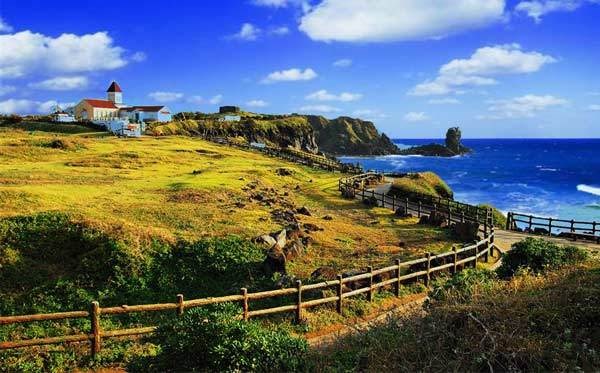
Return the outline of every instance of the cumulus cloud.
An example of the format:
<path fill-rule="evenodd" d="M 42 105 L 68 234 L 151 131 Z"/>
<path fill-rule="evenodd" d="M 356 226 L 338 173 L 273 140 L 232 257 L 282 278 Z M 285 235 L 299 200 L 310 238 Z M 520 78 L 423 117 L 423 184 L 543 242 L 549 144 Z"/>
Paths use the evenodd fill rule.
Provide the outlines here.
<path fill-rule="evenodd" d="M 510 99 L 500 100 L 492 100 L 488 101 L 489 106 L 488 111 L 492 114 L 479 116 L 478 119 L 499 119 L 522 118 L 536 117 L 536 114 L 549 108 L 559 106 L 563 106 L 567 104 L 567 100 L 550 95 L 546 95 L 542 96 L 529 94 L 523 96 Z"/>
<path fill-rule="evenodd" d="M 44 102 L 26 99 L 9 99 L 4 101 L 0 101 L 0 113 L 5 114 L 45 114 L 49 113 L 58 105 L 64 109 L 72 106 L 76 103 L 71 102 L 65 103 L 59 103 L 53 100 L 45 101 Z"/>
<path fill-rule="evenodd" d="M 352 112 L 353 116 L 372 121 L 379 119 L 387 118 L 387 115 L 383 113 L 378 110 L 368 109 L 358 109 Z"/>
<path fill-rule="evenodd" d="M 218 94 L 212 97 L 208 100 L 209 104 L 216 105 L 220 104 L 221 103 L 223 99 L 223 95 L 222 94 Z"/>
<path fill-rule="evenodd" d="M 592 104 L 587 107 L 588 112 L 589 111 L 600 111 L 600 104 Z"/>
<path fill-rule="evenodd" d="M 358 93 L 343 92 L 337 95 L 330 93 L 326 90 L 320 90 L 310 94 L 305 97 L 306 100 L 323 101 L 332 101 L 349 102 L 359 100 L 364 96 Z"/>
<path fill-rule="evenodd" d="M 0 17 L 0 33 L 9 33 L 13 31 L 13 27 L 6 23 L 2 17 Z"/>
<path fill-rule="evenodd" d="M 2 96 L 13 92 L 16 91 L 16 87 L 14 86 L 8 85 L 4 85 L 0 84 L 0 96 Z"/>
<path fill-rule="evenodd" d="M 425 112 L 410 112 L 406 114 L 403 117 L 405 121 L 410 122 L 420 122 L 425 121 L 429 119 Z"/>
<path fill-rule="evenodd" d="M 275 27 L 269 30 L 269 34 L 279 36 L 281 36 L 289 34 L 290 31 L 288 27 L 286 26 L 282 26 L 278 27 Z"/>
<path fill-rule="evenodd" d="M 230 38 L 235 39 L 247 41 L 256 41 L 262 32 L 262 30 L 250 23 L 244 23 L 241 27 L 240 31 L 235 34 L 231 35 Z"/>
<path fill-rule="evenodd" d="M 263 84 L 268 84 L 280 82 L 302 81 L 306 81 L 314 79 L 318 76 L 316 72 L 312 68 L 307 68 L 303 70 L 296 68 L 291 68 L 291 69 L 272 72 L 266 77 L 262 81 Z"/>
<path fill-rule="evenodd" d="M 156 91 L 155 92 L 149 93 L 148 96 L 149 97 L 155 101 L 161 103 L 172 102 L 180 100 L 184 97 L 183 93 L 176 92 Z"/>
<path fill-rule="evenodd" d="M 534 0 L 530 1 L 520 1 L 515 8 L 516 13 L 522 13 L 534 19 L 536 23 L 541 22 L 543 16 L 549 13 L 556 12 L 570 12 L 575 10 L 586 4 L 600 4 L 600 0 Z"/>
<path fill-rule="evenodd" d="M 447 104 L 460 104 L 460 102 L 458 99 L 449 97 L 445 97 L 447 98 L 433 99 L 431 99 L 427 102 L 430 104 L 440 105 Z"/>
<path fill-rule="evenodd" d="M 63 34 L 55 38 L 32 32 L 27 30 L 13 34 L 0 35 L 0 77 L 7 78 L 22 77 L 32 72 L 53 73 L 69 73 L 116 69 L 126 65 L 127 61 L 123 56 L 125 49 L 113 45 L 113 39 L 105 32 L 99 32 L 92 34 L 79 35 L 71 34 Z"/>
<path fill-rule="evenodd" d="M 331 113 L 340 112 L 341 110 L 339 108 L 327 105 L 306 105 L 308 106 L 304 106 L 299 109 L 300 112 L 311 113 L 317 112 L 322 113 Z"/>
<path fill-rule="evenodd" d="M 303 9 L 308 10 L 310 7 L 308 1 L 304 0 L 252 0 L 253 5 L 262 6 L 276 8 L 284 8 L 290 6 L 302 6 Z"/>
<path fill-rule="evenodd" d="M 139 52 L 135 52 L 131 57 L 131 61 L 132 60 L 136 62 L 142 62 L 146 60 L 147 59 L 147 55 L 143 52 L 137 51 Z"/>
<path fill-rule="evenodd" d="M 493 85 L 498 83 L 493 77 L 501 75 L 531 73 L 540 70 L 544 65 L 556 62 L 555 58 L 535 51 L 529 52 L 524 52 L 519 44 L 509 44 L 505 45 L 489 46 L 477 49 L 469 59 L 455 59 L 444 65 L 439 70 L 438 75 L 435 79 L 426 81 L 415 86 L 408 94 L 417 96 L 438 95 L 445 95 L 451 93 L 456 93 L 459 87 Z"/>
<path fill-rule="evenodd" d="M 269 103 L 263 100 L 257 99 L 259 100 L 254 99 L 256 100 L 251 100 L 247 102 L 246 101 L 246 106 L 251 107 L 255 107 L 260 108 L 265 107 L 269 105 Z"/>
<path fill-rule="evenodd" d="M 218 94 L 208 99 L 203 98 L 202 96 L 196 95 L 191 96 L 186 99 L 187 102 L 194 104 L 202 105 L 207 104 L 216 105 L 222 102 L 223 96 L 224 95 Z"/>
<path fill-rule="evenodd" d="M 363 42 L 379 42 L 417 40 L 439 38 L 468 29 L 481 27 L 501 20 L 504 14 L 505 0 L 440 0 L 434 1 L 412 0 L 379 0 L 375 1 L 365 0 L 326 0 L 308 10 L 301 19 L 299 28 L 312 39 L 320 41 Z"/>
<path fill-rule="evenodd" d="M 30 88 L 46 90 L 61 91 L 73 90 L 86 88 L 88 85 L 88 78 L 84 76 L 63 76 L 50 79 L 35 83 L 30 83 L 29 86 Z"/>
<path fill-rule="evenodd" d="M 351 59 L 343 58 L 345 59 L 340 59 L 336 61 L 332 64 L 334 67 L 338 67 L 342 68 L 349 67 L 352 65 L 353 61 Z"/>

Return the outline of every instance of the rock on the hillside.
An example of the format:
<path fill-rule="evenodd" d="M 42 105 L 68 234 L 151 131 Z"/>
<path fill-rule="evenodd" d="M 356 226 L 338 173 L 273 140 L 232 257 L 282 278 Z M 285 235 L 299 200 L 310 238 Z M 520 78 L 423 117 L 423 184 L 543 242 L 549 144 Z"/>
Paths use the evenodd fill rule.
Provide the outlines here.
<path fill-rule="evenodd" d="M 286 168 L 277 168 L 275 171 L 276 174 L 280 176 L 289 176 L 293 175 L 294 171 L 290 169 Z"/>
<path fill-rule="evenodd" d="M 288 242 L 286 246 L 283 251 L 285 255 L 286 261 L 291 261 L 301 256 L 304 252 L 305 248 L 303 243 L 302 240 L 297 238 Z"/>
<path fill-rule="evenodd" d="M 337 273 L 336 271 L 333 267 L 325 266 L 317 269 L 311 273 L 311 279 L 315 280 L 319 279 L 326 280 L 335 280 L 337 277 Z"/>
<path fill-rule="evenodd" d="M 286 257 L 284 252 L 282 248 L 276 245 L 268 251 L 265 259 L 263 262 L 263 267 L 266 273 L 272 274 L 273 273 L 286 273 Z"/>
<path fill-rule="evenodd" d="M 476 222 L 458 222 L 453 225 L 453 233 L 460 241 L 465 242 L 477 241 L 479 232 L 479 224 Z"/>
<path fill-rule="evenodd" d="M 400 206 L 394 211 L 395 216 L 402 218 L 407 218 L 412 217 L 412 214 L 409 213 L 404 206 Z"/>
<path fill-rule="evenodd" d="M 284 229 L 282 231 L 278 233 L 275 237 L 275 245 L 276 245 L 281 248 L 283 248 L 286 246 L 287 242 L 287 231 L 288 230 Z"/>
<path fill-rule="evenodd" d="M 303 226 L 306 231 L 311 232 L 321 231 L 324 230 L 324 229 L 320 227 L 315 224 L 311 223 L 304 223 Z"/>
<path fill-rule="evenodd" d="M 378 201 L 376 197 L 372 196 L 368 197 L 365 197 L 365 199 L 363 201 L 364 204 L 368 206 L 377 207 L 378 205 Z"/>
<path fill-rule="evenodd" d="M 330 215 L 326 215 L 321 219 L 329 221 L 333 220 L 333 217 Z"/>
<path fill-rule="evenodd" d="M 312 215 L 310 211 L 306 206 L 302 206 L 295 211 L 299 214 L 300 214 L 308 216 L 312 216 Z"/>
<path fill-rule="evenodd" d="M 443 227 L 447 226 L 447 218 L 442 214 L 438 212 L 431 212 L 429 216 L 424 215 L 420 217 L 419 224 L 429 225 L 437 227 Z"/>
<path fill-rule="evenodd" d="M 255 243 L 266 246 L 270 248 L 274 246 L 277 242 L 271 235 L 263 235 L 261 236 L 260 236 L 255 239 Z"/>

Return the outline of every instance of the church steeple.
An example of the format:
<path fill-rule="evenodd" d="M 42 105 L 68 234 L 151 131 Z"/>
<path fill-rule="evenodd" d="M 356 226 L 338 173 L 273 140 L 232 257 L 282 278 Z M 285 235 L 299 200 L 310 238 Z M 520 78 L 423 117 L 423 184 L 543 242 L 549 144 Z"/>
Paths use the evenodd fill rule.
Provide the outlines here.
<path fill-rule="evenodd" d="M 107 90 L 107 92 L 108 100 L 111 101 L 116 104 L 122 104 L 123 102 L 122 94 L 122 90 L 115 80 L 113 81 Z"/>

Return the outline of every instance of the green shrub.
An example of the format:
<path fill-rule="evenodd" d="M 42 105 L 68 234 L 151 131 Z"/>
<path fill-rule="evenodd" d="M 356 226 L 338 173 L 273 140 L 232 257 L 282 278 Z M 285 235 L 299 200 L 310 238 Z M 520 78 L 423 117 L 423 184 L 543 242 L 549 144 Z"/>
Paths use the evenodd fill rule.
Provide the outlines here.
<path fill-rule="evenodd" d="M 437 300 L 443 300 L 447 299 L 451 296 L 462 301 L 469 301 L 477 290 L 489 289 L 497 278 L 496 272 L 484 269 L 467 269 L 460 272 L 449 278 L 441 278 L 434 281 L 432 290 L 430 293 L 430 298 Z"/>
<path fill-rule="evenodd" d="M 477 206 L 485 209 L 491 209 L 492 211 L 494 225 L 495 227 L 504 229 L 506 225 L 507 219 L 505 215 L 499 210 L 495 207 L 489 204 L 481 204 Z"/>
<path fill-rule="evenodd" d="M 548 268 L 555 268 L 563 265 L 580 263 L 584 261 L 588 258 L 588 254 L 584 249 L 574 246 L 561 246 L 553 242 L 541 239 L 529 237 L 512 245 L 512 249 L 502 256 L 502 265 L 497 269 L 499 276 L 508 277 L 514 275 L 519 269 L 528 269 L 534 272 L 540 272 Z"/>
<path fill-rule="evenodd" d="M 395 179 L 395 180 L 391 187 L 389 194 L 400 198 L 409 197 L 407 198 L 420 197 L 423 195 L 435 198 L 441 197 L 453 199 L 453 192 L 449 186 L 436 174 L 431 172 L 424 172 L 422 173 L 417 173 L 404 177 Z"/>
<path fill-rule="evenodd" d="M 166 322 L 159 326 L 155 338 L 161 345 L 161 351 L 156 357 L 137 360 L 128 367 L 130 371 L 146 372 L 151 371 L 209 371 L 240 372 L 250 371 L 269 372 L 285 372 L 301 370 L 307 349 L 306 341 L 293 337 L 283 329 L 270 330 L 253 321 L 243 321 L 239 319 L 239 313 L 235 306 L 229 304 L 212 307 L 192 309 L 180 318 Z"/>

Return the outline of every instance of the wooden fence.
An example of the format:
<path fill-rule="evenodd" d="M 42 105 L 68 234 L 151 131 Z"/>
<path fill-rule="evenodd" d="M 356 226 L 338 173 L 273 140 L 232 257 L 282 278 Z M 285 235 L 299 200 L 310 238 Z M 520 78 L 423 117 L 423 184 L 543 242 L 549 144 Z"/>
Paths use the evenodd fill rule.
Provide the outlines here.
<path fill-rule="evenodd" d="M 384 174 L 370 172 L 358 175 L 340 179 L 338 187 L 345 197 L 359 198 L 367 203 L 377 203 L 378 206 L 390 208 L 395 211 L 399 208 L 404 208 L 407 213 L 415 213 L 419 218 L 423 215 L 428 215 L 432 213 L 442 214 L 446 217 L 448 225 L 459 222 L 478 222 L 484 226 L 482 232 L 487 232 L 488 228 L 493 227 L 493 215 L 490 209 L 463 203 L 446 198 L 436 197 L 420 194 L 415 194 L 402 198 L 377 192 L 372 188 L 367 187 L 365 181 L 371 179 L 382 179 Z"/>
<path fill-rule="evenodd" d="M 600 223 L 595 221 L 589 222 L 585 221 L 567 220 L 550 218 L 509 212 L 507 217 L 506 230 L 523 231 L 529 233 L 570 238 L 575 239 L 579 238 L 593 240 L 600 244 Z"/>
<path fill-rule="evenodd" d="M 115 330 L 102 330 L 100 322 L 101 316 L 165 311 L 174 312 L 178 315 L 183 315 L 186 309 L 221 303 L 235 302 L 240 304 L 242 309 L 241 319 L 247 320 L 253 317 L 279 313 L 294 313 L 296 322 L 303 320 L 303 310 L 334 302 L 337 313 L 342 313 L 345 299 L 365 294 L 368 301 L 372 301 L 374 292 L 385 287 L 392 288 L 396 296 L 400 296 L 400 288 L 404 284 L 421 280 L 427 287 L 433 275 L 442 271 L 454 273 L 469 265 L 476 267 L 481 258 L 486 261 L 493 255 L 494 245 L 494 227 L 490 224 L 485 224 L 483 230 L 485 238 L 471 245 L 461 248 L 453 247 L 452 251 L 439 254 L 428 253 L 425 257 L 404 262 L 396 259 L 395 264 L 379 269 L 368 268 L 366 272 L 347 277 L 340 275 L 334 280 L 304 285 L 299 279 L 293 287 L 252 293 L 243 287 L 238 294 L 198 299 L 185 300 L 183 294 L 178 294 L 173 303 L 166 303 L 109 307 L 101 307 L 98 302 L 92 302 L 88 310 L 41 314 L 0 317 L 0 326 L 50 320 L 87 319 L 91 322 L 89 333 L 23 340 L 4 341 L 0 342 L 0 350 L 77 342 L 89 342 L 91 346 L 90 353 L 94 356 L 101 350 L 102 340 L 108 338 L 150 334 L 157 330 L 155 326 L 140 327 Z M 256 309 L 250 307 L 252 301 L 277 298 L 288 299 L 293 296 L 293 301 L 289 304 L 270 308 Z M 339 185 L 346 185 L 349 179 L 343 179 Z M 454 221 L 454 217 L 450 213 L 449 220 Z M 461 215 L 461 219 L 467 219 L 468 215 Z M 426 213 L 424 208 L 420 213 Z"/>

